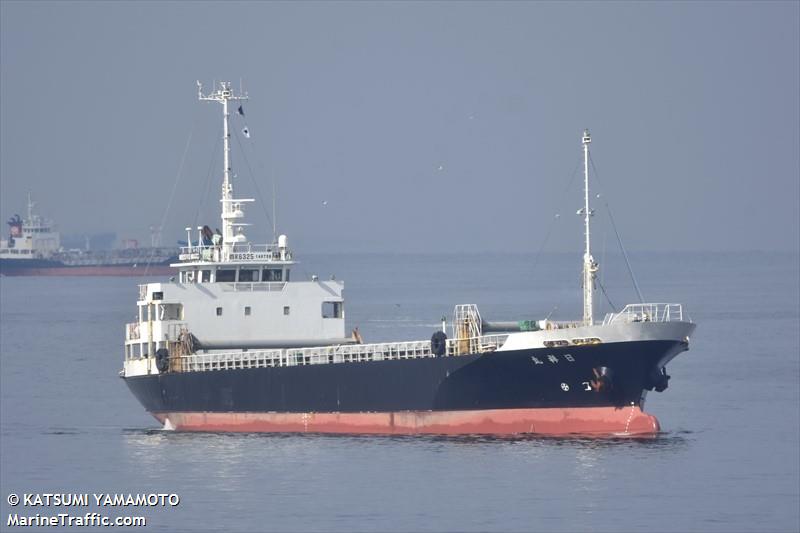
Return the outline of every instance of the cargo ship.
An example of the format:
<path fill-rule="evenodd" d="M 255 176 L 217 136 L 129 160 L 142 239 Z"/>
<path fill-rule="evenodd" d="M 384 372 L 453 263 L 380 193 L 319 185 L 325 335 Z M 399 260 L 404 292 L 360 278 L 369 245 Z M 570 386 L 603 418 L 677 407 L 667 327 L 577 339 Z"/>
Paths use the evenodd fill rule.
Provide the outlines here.
<path fill-rule="evenodd" d="M 60 235 L 55 229 L 53 222 L 34 212 L 34 203 L 28 195 L 27 217 L 23 220 L 19 215 L 15 215 L 8 220 L 9 232 L 7 239 L 0 240 L 0 275 L 9 276 L 129 276 L 168 275 L 172 273 L 170 264 L 177 260 L 178 247 L 138 247 L 134 241 L 128 248 L 112 250 L 66 250 L 61 246 Z"/>
<path fill-rule="evenodd" d="M 222 233 L 210 244 L 199 234 L 193 239 L 190 228 L 171 282 L 139 285 L 136 322 L 125 325 L 124 360 L 120 375 L 134 396 L 167 430 L 227 432 L 292 432 L 386 434 L 590 435 L 652 435 L 661 431 L 657 419 L 643 410 L 648 391 L 664 391 L 670 382 L 665 365 L 688 348 L 694 326 L 677 303 L 635 303 L 596 319 L 593 298 L 598 266 L 590 251 L 589 161 L 590 132 L 583 132 L 584 183 L 582 215 L 585 233 L 582 283 L 584 316 L 576 321 L 528 320 L 500 323 L 483 320 L 475 304 L 455 305 L 452 320 L 425 340 L 364 344 L 357 330 L 346 336 L 342 280 L 296 280 L 293 271 L 296 261 L 285 234 L 266 245 L 251 245 L 243 231 L 244 205 L 254 200 L 235 198 L 231 180 L 229 105 L 248 98 L 223 81 L 206 95 L 198 81 L 198 99 L 223 105 Z"/>

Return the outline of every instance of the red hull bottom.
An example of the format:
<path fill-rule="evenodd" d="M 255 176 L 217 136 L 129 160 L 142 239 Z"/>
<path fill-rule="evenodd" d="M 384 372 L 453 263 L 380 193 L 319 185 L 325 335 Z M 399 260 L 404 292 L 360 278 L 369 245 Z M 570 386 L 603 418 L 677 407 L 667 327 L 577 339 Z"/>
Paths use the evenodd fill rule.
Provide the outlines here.
<path fill-rule="evenodd" d="M 637 405 L 622 408 L 608 407 L 476 410 L 462 411 L 412 411 L 377 413 L 224 413 L 198 412 L 154 413 L 155 417 L 168 428 L 184 431 L 225 432 L 255 432 L 377 434 L 398 435 L 421 434 L 457 435 L 463 434 L 506 435 L 535 434 L 540 435 L 652 435 L 659 432 L 660 427 L 656 417 L 643 412 Z"/>
<path fill-rule="evenodd" d="M 93 266 L 26 268 L 16 268 L 4 270 L 0 273 L 5 276 L 113 276 L 128 277 L 159 276 L 174 275 L 176 270 L 164 265 L 151 266 L 148 268 L 141 266 L 119 265 L 121 266 Z"/>

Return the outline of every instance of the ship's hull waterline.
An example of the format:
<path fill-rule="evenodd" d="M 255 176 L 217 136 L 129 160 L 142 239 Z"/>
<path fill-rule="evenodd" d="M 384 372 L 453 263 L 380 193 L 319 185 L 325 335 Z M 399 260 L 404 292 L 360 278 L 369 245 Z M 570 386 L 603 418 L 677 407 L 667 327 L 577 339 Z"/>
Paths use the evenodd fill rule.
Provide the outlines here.
<path fill-rule="evenodd" d="M 128 386 L 145 408 L 166 427 L 187 431 L 348 433 L 353 434 L 432 434 L 647 435 L 659 432 L 658 420 L 642 411 L 643 396 L 659 363 L 686 349 L 686 343 L 674 341 L 642 341 L 563 348 L 547 348 L 446 357 L 233 370 L 153 374 L 124 378 Z M 598 383 L 596 369 L 610 369 L 610 380 Z"/>
<path fill-rule="evenodd" d="M 60 264 L 54 261 L 42 260 L 38 266 L 31 261 L 1 260 L 0 265 L 0 275 L 8 276 L 98 276 L 132 277 L 155 276 L 165 276 L 175 274 L 176 270 L 165 263 L 152 264 L 148 266 L 144 264 L 98 265 L 75 265 L 75 266 Z"/>
<path fill-rule="evenodd" d="M 659 421 L 653 416 L 643 412 L 639 406 L 632 405 L 624 407 L 496 409 L 455 411 L 409 411 L 362 413 L 236 413 L 195 412 L 154 413 L 155 418 L 166 427 L 180 431 L 201 432 L 306 433 L 399 435 L 475 435 L 614 436 L 644 436 L 657 434 L 660 430 Z"/>

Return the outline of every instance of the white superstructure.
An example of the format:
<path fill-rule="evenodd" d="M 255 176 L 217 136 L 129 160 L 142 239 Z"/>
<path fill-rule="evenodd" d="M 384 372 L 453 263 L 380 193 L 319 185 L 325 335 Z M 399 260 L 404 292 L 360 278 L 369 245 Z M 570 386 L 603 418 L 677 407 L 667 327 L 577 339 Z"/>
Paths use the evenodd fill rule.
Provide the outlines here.
<path fill-rule="evenodd" d="M 191 227 L 186 228 L 188 245 L 182 248 L 178 263 L 172 265 L 178 272 L 168 283 L 150 283 L 140 286 L 135 321 L 126 325 L 126 374 L 155 371 L 152 358 L 160 350 L 168 350 L 170 357 L 227 350 L 269 349 L 346 344 L 355 342 L 352 338 L 345 338 L 343 283 L 335 279 L 302 281 L 292 279 L 295 262 L 286 235 L 280 235 L 275 243 L 256 245 L 249 242 L 244 232 L 244 205 L 254 200 L 235 198 L 230 155 L 229 102 L 248 99 L 246 95 L 234 93 L 229 82 L 221 82 L 213 92 L 204 95 L 198 81 L 198 99 L 221 103 L 223 108 L 223 181 L 220 201 L 222 230 L 214 232 L 207 226 L 197 227 L 196 237 Z"/>

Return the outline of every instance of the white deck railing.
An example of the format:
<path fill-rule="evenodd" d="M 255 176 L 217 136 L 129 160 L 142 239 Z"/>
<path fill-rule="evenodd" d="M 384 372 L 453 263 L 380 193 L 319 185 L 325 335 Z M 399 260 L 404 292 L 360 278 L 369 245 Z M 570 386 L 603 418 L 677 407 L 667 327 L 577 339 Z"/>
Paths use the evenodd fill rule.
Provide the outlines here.
<path fill-rule="evenodd" d="M 642 303 L 638 304 L 628 304 L 618 313 L 608 313 L 604 319 L 603 324 L 639 322 L 660 322 L 683 321 L 683 312 L 681 304 L 669 303 Z"/>
<path fill-rule="evenodd" d="M 283 350 L 253 350 L 255 351 L 200 354 L 195 354 L 179 357 L 181 370 L 185 372 L 241 369 L 250 368 L 258 368 L 282 366 Z"/>
<path fill-rule="evenodd" d="M 270 244 L 256 245 L 248 243 L 233 245 L 227 260 L 239 262 L 258 261 L 256 262 L 290 261 L 292 257 L 291 251 L 286 248 L 282 248 L 276 244 Z M 215 245 L 207 245 L 201 244 L 199 245 L 186 246 L 180 248 L 179 260 L 184 261 L 195 261 L 200 260 L 218 262 L 220 261 L 220 254 L 223 247 Z"/>
<path fill-rule="evenodd" d="M 318 347 L 241 351 L 233 352 L 216 352 L 204 354 L 195 354 L 178 357 L 178 368 L 184 372 L 209 371 L 324 364 L 348 363 L 436 357 L 431 350 L 431 341 L 408 341 L 385 343 L 345 345 Z M 488 335 L 479 337 L 464 339 L 448 339 L 445 356 L 457 356 L 472 353 L 483 353 L 495 351 L 504 343 L 508 335 Z"/>
<path fill-rule="evenodd" d="M 148 338 L 150 334 L 149 330 L 152 326 L 154 336 L 153 340 L 158 342 L 163 341 L 168 341 L 172 342 L 179 341 L 182 333 L 187 332 L 187 322 L 170 321 L 136 322 L 126 324 L 126 341 L 134 341 Z"/>

